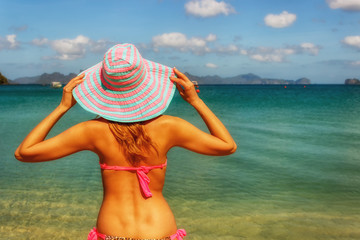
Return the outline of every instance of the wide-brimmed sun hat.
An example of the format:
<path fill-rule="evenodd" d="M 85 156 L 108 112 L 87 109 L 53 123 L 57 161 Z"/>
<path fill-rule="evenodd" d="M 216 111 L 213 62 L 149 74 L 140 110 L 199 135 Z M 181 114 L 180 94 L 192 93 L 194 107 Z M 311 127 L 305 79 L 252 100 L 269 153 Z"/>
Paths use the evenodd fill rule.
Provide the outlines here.
<path fill-rule="evenodd" d="M 112 47 L 105 53 L 103 61 L 86 70 L 81 73 L 85 73 L 85 80 L 73 89 L 73 95 L 77 102 L 86 110 L 111 121 L 124 122 L 136 122 L 148 120 L 156 117 L 162 114 L 168 107 L 174 95 L 175 86 L 169 77 L 175 75 L 172 68 L 142 58 L 137 48 L 132 44 L 119 44 Z"/>

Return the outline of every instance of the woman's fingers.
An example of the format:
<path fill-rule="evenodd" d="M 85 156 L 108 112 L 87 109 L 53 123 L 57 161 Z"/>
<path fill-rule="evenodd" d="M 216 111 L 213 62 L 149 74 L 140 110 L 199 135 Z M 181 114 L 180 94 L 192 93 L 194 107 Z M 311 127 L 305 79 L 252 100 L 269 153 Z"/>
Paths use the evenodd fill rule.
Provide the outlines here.
<path fill-rule="evenodd" d="M 190 81 L 189 80 L 186 75 L 181 72 L 174 67 L 173 69 L 176 74 L 176 75 L 180 77 L 180 79 L 186 80 Z"/>
<path fill-rule="evenodd" d="M 184 91 L 184 90 L 181 85 L 180 81 L 181 80 L 175 77 L 170 77 L 170 80 L 173 81 L 176 87 L 180 94 Z"/>
<path fill-rule="evenodd" d="M 180 85 L 176 83 L 176 87 L 180 94 L 181 95 L 183 95 L 184 90 Z"/>
<path fill-rule="evenodd" d="M 170 77 L 171 80 L 176 84 L 176 88 L 177 88 L 180 94 L 184 100 L 191 104 L 191 103 L 196 102 L 199 98 L 195 90 L 194 83 L 189 80 L 186 76 L 186 75 L 182 73 L 175 68 L 174 67 L 174 71 L 177 76 L 178 77 Z"/>
<path fill-rule="evenodd" d="M 76 104 L 76 100 L 74 98 L 72 94 L 73 89 L 78 85 L 82 83 L 85 79 L 85 77 L 84 79 L 85 74 L 80 74 L 82 75 L 77 76 L 69 81 L 69 82 L 63 89 L 63 94 L 62 99 L 60 105 L 68 109 L 69 109 L 74 105 Z"/>
<path fill-rule="evenodd" d="M 84 78 L 85 74 L 80 74 L 82 75 L 79 75 L 71 80 L 69 82 L 64 88 L 66 91 L 72 91 L 72 89 L 73 89 L 79 84 L 84 81 Z"/>
<path fill-rule="evenodd" d="M 173 68 L 175 73 L 178 77 L 179 81 L 176 81 L 184 87 L 188 85 L 191 85 L 192 83 L 187 77 L 187 76 L 175 68 Z"/>
<path fill-rule="evenodd" d="M 179 91 L 182 90 L 183 90 L 181 86 L 183 86 L 184 83 L 183 82 L 180 78 L 174 77 L 170 77 L 170 80 L 174 82 L 176 86 Z"/>
<path fill-rule="evenodd" d="M 173 67 L 174 71 L 178 77 L 179 78 L 174 79 L 175 82 L 179 84 L 185 89 L 189 89 L 194 87 L 193 81 L 192 83 L 189 79 L 188 79 L 186 75 L 179 71 L 175 68 L 174 69 Z"/>

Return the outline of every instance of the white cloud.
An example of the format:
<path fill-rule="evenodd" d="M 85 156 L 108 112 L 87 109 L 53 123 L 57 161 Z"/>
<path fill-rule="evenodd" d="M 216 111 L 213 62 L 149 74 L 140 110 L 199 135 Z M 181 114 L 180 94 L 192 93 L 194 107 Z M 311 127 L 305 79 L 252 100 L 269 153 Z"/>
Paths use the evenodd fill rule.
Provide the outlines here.
<path fill-rule="evenodd" d="M 10 35 L 7 35 L 6 38 L 7 42 L 10 44 L 9 48 L 11 49 L 15 49 L 19 44 L 16 39 L 16 35 L 14 34 Z"/>
<path fill-rule="evenodd" d="M 84 57 L 86 50 L 87 45 L 90 43 L 90 39 L 87 37 L 80 35 L 73 39 L 63 39 L 55 40 L 50 43 L 51 47 L 59 54 L 55 57 L 61 60 L 72 60 Z"/>
<path fill-rule="evenodd" d="M 162 49 L 170 49 L 182 52 L 189 52 L 198 55 L 208 54 L 229 55 L 234 55 L 232 56 L 241 55 L 246 56 L 254 60 L 262 62 L 279 62 L 277 63 L 287 62 L 287 57 L 292 55 L 305 54 L 315 56 L 319 54 L 321 47 L 312 43 L 306 42 L 297 45 L 287 46 L 280 48 L 265 47 L 241 48 L 235 44 L 221 45 L 216 43 L 217 36 L 213 34 L 209 34 L 208 36 L 203 38 L 197 37 L 187 37 L 184 33 L 174 32 L 172 33 L 166 33 L 159 35 L 153 37 L 151 45 L 154 51 L 159 51 Z M 215 67 L 208 64 L 205 66 L 210 67 Z"/>
<path fill-rule="evenodd" d="M 239 47 L 234 44 L 230 44 L 226 46 L 217 46 L 212 49 L 211 48 L 211 52 L 214 52 L 220 54 L 227 54 L 229 55 L 238 54 L 240 51 Z"/>
<path fill-rule="evenodd" d="M 49 42 L 50 41 L 46 38 L 41 38 L 39 39 L 33 39 L 31 43 L 36 46 L 44 46 L 48 44 Z"/>
<path fill-rule="evenodd" d="M 4 38 L 0 36 L 0 50 L 7 49 L 14 49 L 18 48 L 19 44 L 19 43 L 16 39 L 17 36 L 14 34 L 10 34 L 12 35 L 6 35 L 5 38 Z"/>
<path fill-rule="evenodd" d="M 296 20 L 297 16 L 294 14 L 286 12 L 288 11 L 283 11 L 282 13 L 277 15 L 273 14 L 268 14 L 264 19 L 265 24 L 268 26 L 275 28 L 283 28 L 288 27 L 293 24 Z"/>
<path fill-rule="evenodd" d="M 353 47 L 360 48 L 360 36 L 347 36 L 347 38 L 346 36 L 342 42 L 347 45 Z"/>
<path fill-rule="evenodd" d="M 49 46 L 56 51 L 57 55 L 53 57 L 45 57 L 46 59 L 53 58 L 63 60 L 72 60 L 84 57 L 88 51 L 93 52 L 105 52 L 108 47 L 110 42 L 106 40 L 102 40 L 94 41 L 87 37 L 79 34 L 76 38 L 72 39 L 67 38 L 55 40 L 50 40 L 46 38 L 34 39 L 32 40 L 32 44 L 36 46 Z"/>
<path fill-rule="evenodd" d="M 249 57 L 254 60 L 262 62 L 285 62 L 286 60 L 286 56 L 291 55 L 296 53 L 295 49 L 291 48 L 281 48 L 261 47 L 257 47 L 259 48 L 254 48 L 246 50 L 241 50 L 241 54 Z"/>
<path fill-rule="evenodd" d="M 314 56 L 318 55 L 319 51 L 320 51 L 320 47 L 315 45 L 316 44 L 310 43 L 302 43 L 301 45 L 300 43 L 300 47 L 304 53 L 305 52 L 306 52 L 310 54 L 310 55 L 314 55 Z"/>
<path fill-rule="evenodd" d="M 287 61 L 287 57 L 292 55 L 299 54 L 309 54 L 313 56 L 317 55 L 320 51 L 320 47 L 312 43 L 304 43 L 295 46 L 291 46 L 282 48 L 261 47 L 246 49 L 241 49 L 239 54 L 247 56 L 252 59 L 261 62 L 275 62 L 280 63 L 285 62 Z"/>
<path fill-rule="evenodd" d="M 280 54 L 267 54 L 263 55 L 259 54 L 255 54 L 250 56 L 251 59 L 262 62 L 283 62 L 285 57 Z"/>
<path fill-rule="evenodd" d="M 214 34 L 210 34 L 206 37 L 206 41 L 211 42 L 216 41 L 217 40 L 217 36 Z"/>
<path fill-rule="evenodd" d="M 218 68 L 218 66 L 216 64 L 212 63 L 207 63 L 205 66 L 208 68 Z"/>
<path fill-rule="evenodd" d="M 204 54 L 210 52 L 210 48 L 207 46 L 208 42 L 216 41 L 216 35 L 210 34 L 204 38 L 198 37 L 194 37 L 188 38 L 185 34 L 177 32 L 171 33 L 165 33 L 161 35 L 154 36 L 152 39 L 152 44 L 154 48 L 154 51 L 159 51 L 159 48 L 172 48 L 182 52 L 191 52 L 198 55 Z"/>
<path fill-rule="evenodd" d="M 110 44 L 112 44 L 113 43 L 107 40 L 101 39 L 97 41 L 90 40 L 90 51 L 93 52 L 105 53 L 108 49 Z"/>
<path fill-rule="evenodd" d="M 234 8 L 229 4 L 228 4 L 223 1 L 217 2 L 219 1 L 213 0 L 191 0 L 185 4 L 185 7 L 186 13 L 199 17 L 213 17 L 221 14 L 228 15 L 236 12 Z"/>
<path fill-rule="evenodd" d="M 339 8 L 344 10 L 351 11 L 360 11 L 360 0 L 327 0 L 327 2 L 330 8 L 335 9 L 339 9 Z"/>
<path fill-rule="evenodd" d="M 185 34 L 177 32 L 171 33 L 166 33 L 152 37 L 152 47 L 155 52 L 160 51 L 161 48 L 173 49 L 177 51 L 184 52 L 190 52 L 197 55 L 201 55 L 211 53 L 230 55 L 239 54 L 240 50 L 238 46 L 234 44 L 224 45 L 220 45 L 215 43 L 218 37 L 214 34 L 210 34 L 204 38 L 200 37 L 187 37 Z"/>

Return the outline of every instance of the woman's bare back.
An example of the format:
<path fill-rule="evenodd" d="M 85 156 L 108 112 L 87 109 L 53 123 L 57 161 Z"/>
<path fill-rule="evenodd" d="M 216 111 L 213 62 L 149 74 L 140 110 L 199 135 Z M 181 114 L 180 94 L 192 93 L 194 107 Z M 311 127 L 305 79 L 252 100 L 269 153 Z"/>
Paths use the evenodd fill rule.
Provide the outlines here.
<path fill-rule="evenodd" d="M 99 232 L 109 235 L 126 236 L 136 238 L 147 238 L 151 237 L 156 238 L 169 236 L 176 232 L 177 228 L 175 220 L 171 210 L 162 194 L 165 178 L 166 167 L 163 168 L 153 169 L 146 174 L 150 180 L 149 187 L 153 197 L 146 198 L 141 189 L 136 171 L 125 171 L 101 170 L 104 190 L 104 198 L 98 217 L 97 228 Z M 167 161 L 166 154 L 170 147 L 168 143 L 169 127 L 166 126 L 173 117 L 167 116 L 160 116 L 160 117 L 144 123 L 145 131 L 155 145 L 157 151 L 152 151 L 149 156 L 140 161 L 138 166 L 131 165 L 130 161 L 125 157 L 120 145 L 115 138 L 109 128 L 107 120 L 103 119 L 92 120 L 89 125 L 92 133 L 99 137 L 94 147 L 95 151 L 99 156 L 100 163 L 110 166 L 135 167 L 146 166 L 155 166 L 163 164 Z"/>

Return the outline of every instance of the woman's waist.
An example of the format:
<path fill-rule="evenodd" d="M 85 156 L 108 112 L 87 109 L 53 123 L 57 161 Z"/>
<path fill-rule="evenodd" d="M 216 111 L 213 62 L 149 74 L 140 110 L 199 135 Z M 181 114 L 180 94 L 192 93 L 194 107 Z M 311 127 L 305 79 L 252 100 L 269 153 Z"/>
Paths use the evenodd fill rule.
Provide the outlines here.
<path fill-rule="evenodd" d="M 155 236 L 159 237 L 174 233 L 177 229 L 174 216 L 170 208 L 164 199 L 152 199 L 145 200 L 142 204 L 132 203 L 128 201 L 118 202 L 114 201 L 111 199 L 104 199 L 98 216 L 97 227 L 100 232 L 109 235 L 134 237 L 138 238 L 143 237 Z"/>
<path fill-rule="evenodd" d="M 166 215 L 173 214 L 167 202 L 163 196 L 161 192 L 153 192 L 153 196 L 149 198 L 144 198 L 143 196 L 128 194 L 121 195 L 113 194 L 105 194 L 103 200 L 100 210 L 100 213 L 114 217 L 118 217 L 122 219 L 133 219 L 138 221 L 144 218 L 148 219 L 152 216 L 157 217 L 160 215 Z"/>

